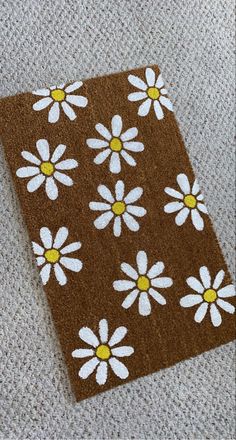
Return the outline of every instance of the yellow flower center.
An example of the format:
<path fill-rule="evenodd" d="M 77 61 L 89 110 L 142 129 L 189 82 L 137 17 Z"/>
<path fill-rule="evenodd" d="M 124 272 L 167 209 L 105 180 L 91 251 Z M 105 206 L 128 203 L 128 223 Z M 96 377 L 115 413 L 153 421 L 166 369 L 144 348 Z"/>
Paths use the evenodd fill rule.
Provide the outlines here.
<path fill-rule="evenodd" d="M 118 216 L 124 213 L 126 208 L 126 207 L 125 203 L 121 201 L 116 201 L 118 202 L 113 203 L 112 208 L 113 213 Z"/>
<path fill-rule="evenodd" d="M 184 197 L 184 203 L 188 208 L 192 208 L 191 209 L 196 207 L 197 202 L 196 197 L 190 194 Z"/>
<path fill-rule="evenodd" d="M 152 99 L 153 100 L 157 100 L 159 98 L 160 94 L 160 92 L 158 88 L 154 87 L 149 87 L 147 91 L 148 97 Z"/>
<path fill-rule="evenodd" d="M 122 147 L 122 143 L 120 139 L 116 137 L 114 137 L 110 142 L 110 146 L 111 150 L 117 152 L 121 151 Z"/>
<path fill-rule="evenodd" d="M 47 250 L 44 255 L 45 259 L 46 257 L 47 262 L 52 263 L 57 263 L 60 258 L 60 254 L 58 250 L 53 248 L 48 250 Z"/>
<path fill-rule="evenodd" d="M 47 176 L 51 176 L 53 174 L 54 170 L 54 165 L 50 162 L 42 162 L 40 166 L 41 172 Z"/>
<path fill-rule="evenodd" d="M 142 291 L 146 291 L 148 290 L 150 286 L 150 282 L 148 277 L 144 276 L 140 276 L 137 281 L 137 287 Z"/>
<path fill-rule="evenodd" d="M 98 346 L 96 350 L 96 356 L 102 360 L 107 360 L 109 359 L 111 355 L 111 351 L 109 347 L 109 346 L 102 344 Z"/>
<path fill-rule="evenodd" d="M 67 94 L 63 91 L 65 90 L 60 89 L 56 89 L 52 91 L 51 92 L 51 97 L 52 97 L 54 101 L 60 102 L 64 100 L 66 95 Z"/>
<path fill-rule="evenodd" d="M 214 302 L 217 298 L 217 294 L 215 290 L 213 289 L 208 289 L 204 292 L 203 297 L 206 302 L 210 303 Z"/>

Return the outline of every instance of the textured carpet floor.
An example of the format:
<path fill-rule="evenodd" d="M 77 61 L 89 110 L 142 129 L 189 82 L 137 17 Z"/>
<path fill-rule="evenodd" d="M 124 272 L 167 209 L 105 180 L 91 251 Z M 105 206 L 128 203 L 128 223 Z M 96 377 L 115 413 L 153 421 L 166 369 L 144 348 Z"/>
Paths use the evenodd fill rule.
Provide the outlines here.
<path fill-rule="evenodd" d="M 229 268 L 233 272 L 234 218 L 234 149 L 233 145 L 234 119 L 234 1 L 214 0 L 165 1 L 129 0 L 80 1 L 48 0 L 2 0 L 1 7 L 3 26 L 1 37 L 1 96 L 8 95 L 67 80 L 80 79 L 157 62 L 169 84 L 170 93 L 192 162 L 205 194 L 206 201 Z M 233 363 L 234 359 L 234 348 L 232 343 L 166 370 L 136 381 L 76 405 L 71 392 L 67 375 L 47 304 L 33 260 L 28 238 L 4 156 L 0 153 L 0 259 L 2 332 L 1 351 L 1 373 L 3 385 L 1 391 L 1 436 L 3 440 L 139 439 L 182 440 L 203 439 L 226 440 L 233 439 L 235 434 L 234 417 L 235 388 Z"/>

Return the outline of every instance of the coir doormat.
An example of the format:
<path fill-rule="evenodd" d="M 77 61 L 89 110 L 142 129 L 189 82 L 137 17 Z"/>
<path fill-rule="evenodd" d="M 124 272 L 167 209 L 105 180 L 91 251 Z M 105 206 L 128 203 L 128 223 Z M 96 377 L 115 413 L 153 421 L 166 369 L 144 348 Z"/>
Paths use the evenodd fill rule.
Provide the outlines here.
<path fill-rule="evenodd" d="M 232 340 L 234 336 L 234 289 L 208 214 L 199 185 L 194 176 L 162 77 L 157 65 L 132 71 L 70 84 L 62 84 L 4 99 L 0 103 L 1 123 L 1 135 L 32 243 L 33 250 L 64 354 L 72 384 L 77 400 L 81 400 L 134 379 L 159 370 Z"/>

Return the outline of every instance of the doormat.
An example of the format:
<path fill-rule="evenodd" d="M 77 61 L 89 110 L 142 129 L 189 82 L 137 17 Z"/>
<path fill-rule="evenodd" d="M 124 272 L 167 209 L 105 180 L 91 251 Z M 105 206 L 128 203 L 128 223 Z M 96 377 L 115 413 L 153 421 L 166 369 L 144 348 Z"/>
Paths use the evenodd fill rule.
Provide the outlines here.
<path fill-rule="evenodd" d="M 194 176 L 173 112 L 173 108 L 158 67 L 153 66 L 127 72 L 66 84 L 62 84 L 2 99 L 0 104 L 1 136 L 32 244 L 33 251 L 61 344 L 73 388 L 78 401 L 166 367 L 233 340 L 235 335 L 234 312 L 234 287 L 217 241 L 199 185 Z"/>

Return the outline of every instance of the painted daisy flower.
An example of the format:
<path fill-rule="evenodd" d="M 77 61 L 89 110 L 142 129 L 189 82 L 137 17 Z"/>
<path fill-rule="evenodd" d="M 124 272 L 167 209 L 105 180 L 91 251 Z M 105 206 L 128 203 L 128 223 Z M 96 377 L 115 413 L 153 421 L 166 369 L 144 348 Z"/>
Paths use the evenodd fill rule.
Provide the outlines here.
<path fill-rule="evenodd" d="M 104 185 L 99 185 L 97 189 L 98 192 L 105 202 L 90 202 L 89 206 L 91 210 L 98 211 L 106 211 L 98 217 L 94 222 L 95 227 L 98 229 L 104 229 L 114 217 L 113 232 L 117 238 L 121 235 L 121 218 L 129 229 L 134 232 L 138 231 L 140 227 L 138 222 L 134 218 L 133 216 L 142 217 L 147 213 L 146 209 L 140 206 L 132 205 L 143 195 L 143 190 L 140 186 L 133 189 L 124 197 L 125 186 L 123 181 L 119 180 L 115 186 L 115 196 L 113 196 L 110 190 Z"/>
<path fill-rule="evenodd" d="M 164 117 L 162 106 L 166 107 L 168 110 L 173 111 L 173 107 L 170 99 L 166 97 L 167 91 L 164 87 L 164 82 L 160 73 L 156 79 L 156 74 L 154 70 L 150 68 L 146 68 L 145 73 L 146 78 L 146 82 L 134 75 L 128 75 L 128 81 L 140 91 L 132 93 L 128 95 L 128 100 L 131 101 L 144 101 L 140 106 L 138 112 L 138 116 L 146 116 L 149 112 L 152 105 L 153 105 L 157 120 L 163 119 Z"/>
<path fill-rule="evenodd" d="M 177 200 L 169 203 L 165 205 L 164 210 L 167 213 L 173 213 L 179 211 L 175 218 L 175 222 L 177 226 L 182 226 L 185 222 L 190 213 L 193 225 L 198 231 L 202 231 L 204 228 L 204 222 L 200 214 L 200 213 L 208 214 L 207 208 L 205 206 L 203 202 L 203 196 L 200 192 L 200 189 L 197 180 L 195 180 L 191 190 L 190 184 L 188 178 L 185 174 L 179 174 L 177 177 L 177 182 L 181 190 L 181 192 L 171 188 L 166 187 L 164 191 L 169 195 Z"/>
<path fill-rule="evenodd" d="M 60 227 L 56 235 L 54 240 L 53 240 L 51 231 L 46 227 L 42 227 L 40 230 L 40 237 L 42 242 L 42 246 L 32 241 L 33 250 L 36 257 L 37 265 L 42 268 L 40 274 L 43 284 L 46 285 L 49 280 L 52 267 L 56 278 L 61 287 L 67 283 L 67 278 L 63 269 L 62 266 L 67 269 L 78 273 L 82 269 L 83 263 L 77 258 L 68 257 L 67 254 L 77 251 L 81 248 L 81 242 L 76 242 L 63 246 L 69 234 L 67 227 Z"/>
<path fill-rule="evenodd" d="M 33 104 L 33 109 L 36 111 L 40 111 L 44 109 L 49 106 L 51 106 L 48 115 L 48 123 L 55 123 L 59 120 L 61 108 L 68 118 L 72 121 L 76 119 L 76 114 L 71 105 L 78 107 L 86 107 L 88 103 L 88 99 L 84 96 L 71 94 L 73 92 L 79 89 L 84 83 L 80 81 L 78 81 L 65 87 L 65 83 L 58 86 L 53 86 L 48 89 L 46 88 L 41 89 L 31 92 L 35 95 L 43 97 L 40 100 Z"/>
<path fill-rule="evenodd" d="M 133 158 L 128 152 L 130 151 L 136 153 L 140 152 L 144 150 L 144 145 L 140 142 L 134 141 L 138 134 L 138 129 L 135 127 L 130 128 L 123 133 L 122 134 L 122 130 L 123 124 L 122 119 L 119 115 L 115 115 L 112 119 L 111 124 L 111 132 L 103 125 L 99 123 L 95 127 L 97 131 L 104 139 L 87 139 L 87 144 L 90 148 L 95 149 L 100 149 L 104 150 L 95 157 L 94 162 L 96 164 L 102 164 L 110 156 L 109 169 L 112 173 L 119 173 L 121 170 L 121 163 L 120 158 L 122 158 L 131 166 L 136 166 L 136 162 Z"/>
<path fill-rule="evenodd" d="M 208 268 L 205 266 L 200 267 L 200 281 L 196 278 L 192 276 L 186 279 L 186 281 L 189 287 L 194 290 L 195 293 L 184 296 L 180 301 L 180 305 L 183 307 L 191 307 L 200 304 L 195 314 L 194 319 L 197 323 L 201 323 L 206 315 L 208 310 L 210 311 L 210 316 L 213 326 L 217 327 L 221 325 L 222 321 L 221 315 L 218 309 L 218 307 L 229 313 L 233 314 L 235 311 L 235 307 L 223 299 L 235 296 L 235 287 L 231 284 L 221 287 L 225 274 L 224 270 L 220 270 L 212 282 Z"/>
<path fill-rule="evenodd" d="M 62 144 L 58 144 L 51 156 L 48 141 L 45 139 L 41 139 L 36 142 L 36 146 L 40 159 L 33 154 L 27 151 L 21 152 L 22 157 L 33 165 L 22 167 L 17 170 L 16 175 L 21 178 L 31 178 L 27 184 L 27 189 L 30 193 L 36 191 L 41 185 L 45 183 L 45 187 L 46 193 L 49 199 L 54 200 L 58 198 L 58 190 L 56 181 L 68 186 L 73 185 L 73 180 L 63 172 L 78 167 L 78 162 L 74 159 L 68 159 L 59 161 L 66 150 L 66 146 Z"/>
<path fill-rule="evenodd" d="M 139 251 L 136 256 L 137 270 L 127 263 L 121 263 L 121 270 L 131 279 L 127 280 L 120 280 L 114 281 L 113 286 L 115 290 L 120 292 L 127 291 L 131 291 L 122 303 L 122 307 L 126 309 L 130 308 L 138 297 L 139 299 L 139 313 L 143 316 L 147 316 L 151 314 L 151 309 L 150 296 L 161 305 L 166 305 L 166 300 L 157 290 L 170 287 L 173 283 L 172 278 L 159 276 L 163 273 L 165 267 L 163 262 L 160 261 L 156 262 L 148 271 L 148 260 L 146 252 L 142 251 Z"/>
<path fill-rule="evenodd" d="M 96 368 L 96 381 L 99 385 L 103 385 L 106 383 L 108 375 L 108 365 L 110 366 L 115 375 L 121 379 L 125 379 L 129 376 L 129 372 L 126 366 L 116 358 L 123 357 L 128 357 L 134 353 L 133 347 L 129 346 L 121 346 L 117 347 L 117 344 L 121 342 L 127 333 L 127 328 L 123 326 L 117 328 L 109 339 L 108 336 L 108 323 L 106 319 L 102 319 L 99 323 L 99 339 L 90 328 L 86 327 L 81 328 L 79 332 L 79 336 L 81 340 L 88 344 L 91 348 L 85 348 L 77 349 L 72 352 L 72 356 L 75 358 L 85 358 L 90 357 L 91 359 L 86 362 L 79 370 L 79 377 L 86 380 L 94 371 Z"/>

